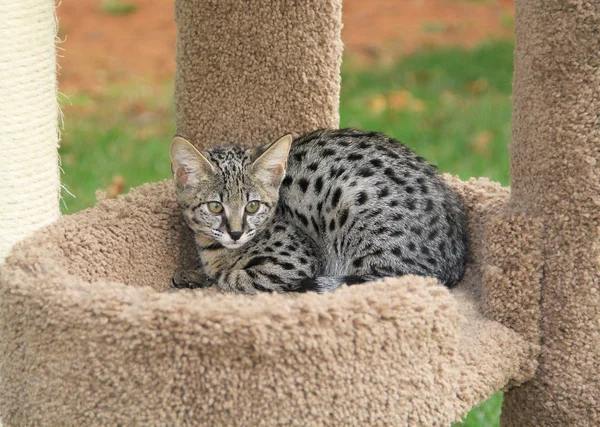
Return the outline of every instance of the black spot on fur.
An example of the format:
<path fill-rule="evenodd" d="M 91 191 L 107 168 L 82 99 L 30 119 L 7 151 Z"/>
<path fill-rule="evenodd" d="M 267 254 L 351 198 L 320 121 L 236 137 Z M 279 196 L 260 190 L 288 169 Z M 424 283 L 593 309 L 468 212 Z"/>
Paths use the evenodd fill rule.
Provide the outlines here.
<path fill-rule="evenodd" d="M 416 209 L 416 201 L 413 199 L 407 199 L 406 202 L 406 206 L 408 210 L 413 211 Z"/>
<path fill-rule="evenodd" d="M 329 224 L 329 231 L 333 232 L 335 229 L 335 219 L 331 219 L 330 223 Z"/>
<path fill-rule="evenodd" d="M 366 203 L 368 201 L 368 197 L 366 192 L 362 191 L 359 193 L 358 194 L 356 199 L 356 203 L 359 205 L 362 205 Z"/>
<path fill-rule="evenodd" d="M 319 163 L 317 162 L 313 162 L 313 163 L 307 166 L 308 170 L 309 170 L 313 172 L 317 170 L 319 165 Z"/>
<path fill-rule="evenodd" d="M 391 168 L 387 168 L 384 170 L 384 174 L 398 185 L 405 185 L 406 183 L 405 179 L 400 178 L 396 175 L 394 170 Z"/>
<path fill-rule="evenodd" d="M 332 166 L 330 170 L 329 168 L 329 178 L 334 179 L 332 178 L 337 178 L 346 171 L 342 166 L 338 167 Z"/>
<path fill-rule="evenodd" d="M 382 167 L 383 163 L 380 159 L 371 159 L 370 162 L 373 166 L 378 168 L 381 167 Z"/>
<path fill-rule="evenodd" d="M 420 236 L 422 234 L 423 230 L 421 227 L 417 226 L 412 226 L 410 229 L 412 233 L 418 236 Z"/>
<path fill-rule="evenodd" d="M 380 198 L 384 198 L 386 197 L 390 194 L 389 189 L 388 187 L 384 187 L 379 191 L 378 195 Z"/>
<path fill-rule="evenodd" d="M 331 148 L 326 148 L 328 149 L 324 149 L 322 152 L 323 157 L 331 156 L 335 154 L 336 152 L 335 150 Z"/>
<path fill-rule="evenodd" d="M 413 194 L 414 192 L 414 187 L 410 186 L 406 186 L 408 187 L 405 187 L 405 191 L 409 194 Z"/>
<path fill-rule="evenodd" d="M 304 226 L 308 226 L 308 221 L 307 217 L 298 211 L 295 212 L 295 213 L 298 218 L 302 223 Z"/>
<path fill-rule="evenodd" d="M 431 241 L 435 240 L 439 233 L 439 230 L 435 229 L 428 234 L 427 239 Z"/>
<path fill-rule="evenodd" d="M 426 199 L 424 211 L 427 212 L 431 212 L 433 209 L 434 208 L 434 204 L 432 199 Z"/>
<path fill-rule="evenodd" d="M 314 229 L 319 233 L 320 233 L 320 230 L 317 222 L 315 218 L 313 217 L 311 217 L 311 222 Z"/>
<path fill-rule="evenodd" d="M 323 185 L 323 180 L 321 176 L 320 176 L 316 179 L 315 183 L 314 188 L 317 195 L 322 191 Z"/>
<path fill-rule="evenodd" d="M 342 228 L 345 224 L 348 218 L 349 213 L 349 209 L 345 209 L 341 212 L 339 220 L 339 227 Z"/>
<path fill-rule="evenodd" d="M 348 155 L 347 158 L 350 161 L 354 161 L 363 159 L 363 155 L 358 153 L 352 153 Z"/>
<path fill-rule="evenodd" d="M 302 178 L 297 181 L 298 186 L 299 186 L 303 193 L 306 193 L 307 190 L 309 185 L 309 182 L 306 178 Z"/>
<path fill-rule="evenodd" d="M 290 176 L 286 176 L 282 182 L 282 186 L 287 187 L 288 187 L 292 184 L 293 180 L 294 179 Z"/>
<path fill-rule="evenodd" d="M 297 162 L 301 162 L 306 154 L 306 151 L 301 151 L 294 154 L 294 158 Z"/>
<path fill-rule="evenodd" d="M 438 246 L 438 248 L 443 258 L 444 257 L 446 256 L 446 245 L 445 241 L 441 241 Z"/>
<path fill-rule="evenodd" d="M 414 252 L 416 250 L 416 246 L 414 242 L 410 242 L 408 245 L 408 248 L 409 250 Z"/>
<path fill-rule="evenodd" d="M 374 173 L 370 168 L 364 167 L 358 171 L 358 175 L 359 175 L 366 178 L 369 177 L 371 177 Z"/>
<path fill-rule="evenodd" d="M 323 205 L 323 201 L 320 201 L 317 205 L 317 211 L 320 215 L 321 214 Z"/>
<path fill-rule="evenodd" d="M 331 205 L 332 209 L 336 208 L 339 201 L 342 195 L 342 191 L 341 188 L 338 187 L 334 192 L 332 198 Z"/>

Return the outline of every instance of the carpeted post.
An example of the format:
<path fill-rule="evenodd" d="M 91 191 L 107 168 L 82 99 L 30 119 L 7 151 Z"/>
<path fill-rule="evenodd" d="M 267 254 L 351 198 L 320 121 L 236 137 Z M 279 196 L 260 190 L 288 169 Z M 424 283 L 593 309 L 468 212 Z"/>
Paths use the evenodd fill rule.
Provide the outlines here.
<path fill-rule="evenodd" d="M 202 0 L 176 0 L 175 13 L 178 30 L 175 93 L 177 132 L 201 147 L 235 142 L 250 146 L 263 144 L 288 132 L 301 133 L 320 127 L 338 127 L 338 112 L 342 47 L 341 36 L 341 0 L 308 0 L 300 2 L 291 0 L 261 1 L 250 2 L 239 0 L 216 1 Z"/>
<path fill-rule="evenodd" d="M 516 12 L 516 35 L 513 130 L 511 150 L 512 184 L 512 206 L 542 220 L 544 227 L 539 329 L 541 349 L 538 368 L 534 379 L 506 394 L 502 418 L 504 426 L 567 426 L 600 425 L 600 117 L 600 3 L 556 0 L 518 0 Z"/>

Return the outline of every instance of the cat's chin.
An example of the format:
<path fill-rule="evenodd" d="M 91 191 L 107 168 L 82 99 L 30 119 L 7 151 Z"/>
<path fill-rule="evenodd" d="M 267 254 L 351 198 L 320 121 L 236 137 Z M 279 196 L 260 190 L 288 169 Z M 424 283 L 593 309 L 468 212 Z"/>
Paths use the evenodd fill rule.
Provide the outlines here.
<path fill-rule="evenodd" d="M 222 246 L 226 248 L 227 249 L 238 249 L 245 245 L 246 242 L 247 244 L 247 241 L 242 242 L 240 241 L 236 242 L 229 243 L 221 242 Z"/>

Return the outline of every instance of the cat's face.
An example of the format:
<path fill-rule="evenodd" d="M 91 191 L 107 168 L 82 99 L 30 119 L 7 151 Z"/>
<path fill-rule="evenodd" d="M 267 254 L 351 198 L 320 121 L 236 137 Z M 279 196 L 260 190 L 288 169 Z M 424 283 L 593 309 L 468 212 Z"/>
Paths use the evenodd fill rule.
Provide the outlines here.
<path fill-rule="evenodd" d="M 291 135 L 287 135 L 262 149 L 249 150 L 238 147 L 216 147 L 205 152 L 199 152 L 191 143 L 180 137 L 175 137 L 171 145 L 172 170 L 177 188 L 178 200 L 187 224 L 193 230 L 200 245 L 205 247 L 217 243 L 229 249 L 239 248 L 249 241 L 268 224 L 274 213 L 278 199 L 280 185 L 285 175 L 285 169 L 292 139 Z"/>

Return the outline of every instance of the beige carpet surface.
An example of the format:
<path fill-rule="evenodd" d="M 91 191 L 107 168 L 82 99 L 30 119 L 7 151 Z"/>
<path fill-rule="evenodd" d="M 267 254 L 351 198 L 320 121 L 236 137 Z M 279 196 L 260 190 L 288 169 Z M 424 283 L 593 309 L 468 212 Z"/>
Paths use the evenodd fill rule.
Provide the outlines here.
<path fill-rule="evenodd" d="M 239 296 L 206 291 L 166 292 L 174 268 L 193 262 L 186 230 L 181 225 L 171 181 L 144 186 L 119 199 L 101 202 L 97 207 L 66 217 L 17 246 L 0 272 L 0 359 L 1 363 L 0 404 L 2 418 L 8 425 L 49 424 L 138 424 L 253 425 L 298 424 L 447 425 L 512 380 L 521 381 L 535 347 L 509 329 L 483 317 L 478 308 L 480 265 L 471 261 L 464 282 L 451 293 L 432 279 L 408 277 L 341 289 L 332 294 Z M 485 180 L 463 183 L 448 177 L 469 204 L 471 233 L 479 229 L 507 199 L 507 191 Z M 478 253 L 471 253 L 471 260 L 481 259 Z"/>

